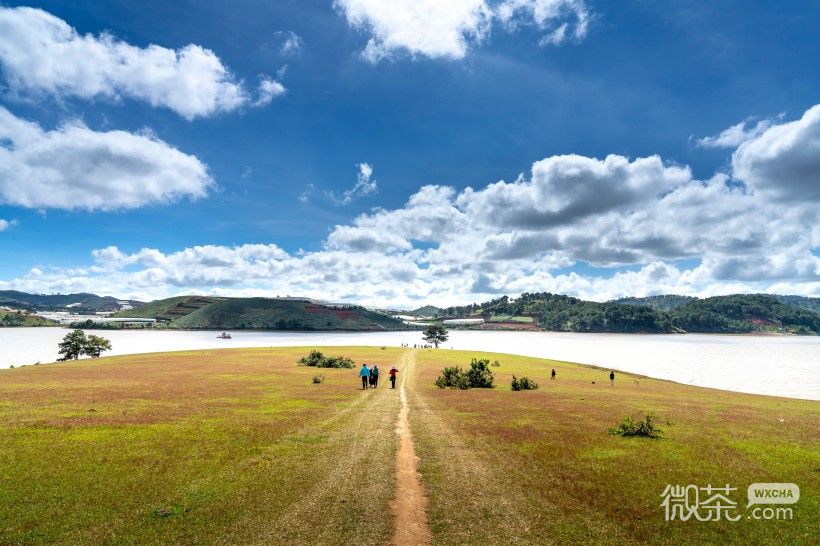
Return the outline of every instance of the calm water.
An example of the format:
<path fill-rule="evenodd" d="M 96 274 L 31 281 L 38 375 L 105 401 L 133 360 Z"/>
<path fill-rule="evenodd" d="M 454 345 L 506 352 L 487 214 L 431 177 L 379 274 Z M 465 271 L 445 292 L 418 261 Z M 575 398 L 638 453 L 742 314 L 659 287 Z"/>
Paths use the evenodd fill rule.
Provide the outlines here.
<path fill-rule="evenodd" d="M 444 348 L 508 353 L 589 364 L 694 385 L 751 393 L 820 400 L 820 337 L 772 336 L 664 335 L 573 334 L 538 332 L 498 332 L 452 331 Z M 296 333 L 232 332 L 233 340 L 216 339 L 217 332 L 125 331 L 114 330 L 99 334 L 111 340 L 113 348 L 107 355 L 232 347 L 329 346 L 363 345 L 380 346 L 421 343 L 421 334 L 417 332 L 363 333 Z M 57 344 L 68 332 L 60 328 L 0 328 L 0 368 L 25 364 L 54 362 L 57 357 Z"/>

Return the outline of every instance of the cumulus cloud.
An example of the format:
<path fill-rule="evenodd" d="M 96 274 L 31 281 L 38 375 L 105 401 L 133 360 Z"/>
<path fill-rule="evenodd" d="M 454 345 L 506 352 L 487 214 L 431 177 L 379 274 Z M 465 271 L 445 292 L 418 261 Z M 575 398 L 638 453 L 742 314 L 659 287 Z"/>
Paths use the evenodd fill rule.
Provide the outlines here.
<path fill-rule="evenodd" d="M 215 185 L 204 164 L 194 156 L 185 154 L 150 134 L 136 134 L 120 131 L 95 132 L 78 121 L 69 122 L 54 130 L 43 130 L 38 124 L 20 119 L 0 105 L 0 202 L 10 205 L 33 208 L 104 210 L 129 209 L 155 203 L 170 203 L 186 196 L 194 199 L 202 197 Z"/>
<path fill-rule="evenodd" d="M 333 192 L 326 192 L 326 195 L 332 199 L 337 205 L 345 205 L 349 204 L 357 197 L 369 195 L 376 192 L 378 188 L 376 181 L 372 179 L 373 169 L 371 165 L 367 163 L 362 163 L 357 165 L 359 171 L 356 184 L 351 189 L 344 191 L 341 197 L 337 197 Z M 303 199 L 300 195 L 300 201 L 307 201 L 308 195 Z"/>
<path fill-rule="evenodd" d="M 8 8 L 0 7 L 0 61 L 7 84 L 12 93 L 39 93 L 61 97 L 73 96 L 85 99 L 106 98 L 114 101 L 124 97 L 145 101 L 155 107 L 169 108 L 188 120 L 221 112 L 232 111 L 247 105 L 264 105 L 277 95 L 273 82 L 262 84 L 260 97 L 254 101 L 244 86 L 223 64 L 213 51 L 194 44 L 175 50 L 156 45 L 140 48 L 118 40 L 110 34 L 81 35 L 64 21 L 42 10 L 28 7 Z"/>
<path fill-rule="evenodd" d="M 547 33 L 540 43 L 556 45 L 571 40 L 579 41 L 586 36 L 590 19 L 590 13 L 583 0 L 506 0 L 501 2 L 486 0 L 452 0 L 445 2 L 434 0 L 335 0 L 334 5 L 345 17 L 352 27 L 368 32 L 372 35 L 362 54 L 369 61 L 375 63 L 383 59 L 389 59 L 403 52 L 433 58 L 461 59 L 465 57 L 469 48 L 486 40 L 496 22 L 511 32 L 522 25 L 533 25 Z"/>
<path fill-rule="evenodd" d="M 735 151 L 732 157 L 733 175 L 738 179 L 779 200 L 820 203 L 820 105 L 816 105 L 804 113 L 803 117 L 798 120 L 769 127 L 756 137 L 745 142 Z"/>
<path fill-rule="evenodd" d="M 550 157 L 533 164 L 531 180 L 520 179 L 513 183 L 497 182 L 478 192 L 468 189 L 460 196 L 460 204 L 474 217 L 485 218 L 496 225 L 525 227 L 552 226 L 578 222 L 591 215 L 598 215 L 626 206 L 634 206 L 642 201 L 654 200 L 661 194 L 691 179 L 691 174 L 687 168 L 666 165 L 656 156 L 630 162 L 626 157 L 612 155 L 600 160 L 574 155 Z"/>
<path fill-rule="evenodd" d="M 258 90 L 258 97 L 253 104 L 255 106 L 262 106 L 270 103 L 274 99 L 286 93 L 286 88 L 281 83 L 263 75 L 261 79 Z"/>
<path fill-rule="evenodd" d="M 290 254 L 275 245 L 201 246 L 167 254 L 152 248 L 128 254 L 113 246 L 94 251 L 91 266 L 74 270 L 43 268 L 10 282 L 0 282 L 0 287 L 31 291 L 101 290 L 117 294 L 123 285 L 155 297 L 194 292 L 233 296 L 286 294 L 371 304 L 409 307 L 424 303 L 446 304 L 482 301 L 500 294 L 547 291 L 601 301 L 629 295 L 643 296 L 670 293 L 706 296 L 740 292 L 792 293 L 813 296 L 820 294 L 820 209 L 815 202 L 772 200 L 767 185 L 756 179 L 742 186 L 723 173 L 702 181 L 694 178 L 689 168 L 666 162 L 656 156 L 632 159 L 612 154 L 602 159 L 570 155 L 544 158 L 512 182 L 498 182 L 459 191 L 449 186 L 423 186 L 397 209 L 377 209 L 334 227 L 318 251 Z M 801 120 L 772 127 L 740 147 L 738 152 L 771 139 L 776 151 L 766 161 L 787 161 L 811 148 L 815 112 L 811 109 Z M 362 187 L 371 182 L 372 167 L 365 163 L 358 165 Z M 797 196 L 798 183 L 789 189 Z M 585 267 L 566 272 L 581 263 Z"/>
<path fill-rule="evenodd" d="M 694 141 L 698 147 L 709 148 L 736 148 L 745 142 L 754 139 L 760 135 L 773 125 L 773 121 L 769 119 L 760 120 L 755 124 L 751 126 L 751 119 L 748 119 L 726 129 L 716 136 L 705 137 Z"/>

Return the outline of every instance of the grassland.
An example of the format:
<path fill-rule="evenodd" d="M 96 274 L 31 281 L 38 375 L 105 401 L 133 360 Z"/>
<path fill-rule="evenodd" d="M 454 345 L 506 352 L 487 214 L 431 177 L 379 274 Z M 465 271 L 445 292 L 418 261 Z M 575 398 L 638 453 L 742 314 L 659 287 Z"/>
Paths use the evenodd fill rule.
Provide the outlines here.
<path fill-rule="evenodd" d="M 319 370 L 295 365 L 309 348 L 224 350 L 112 357 L 0 371 L 0 544 L 389 544 L 395 524 L 388 507 L 394 495 L 398 392 L 384 388 L 362 391 L 354 370 Z M 731 393 L 618 374 L 615 387 L 609 387 L 608 371 L 559 362 L 465 351 L 354 348 L 318 348 L 327 354 L 343 354 L 386 370 L 398 361 L 406 372 L 410 422 L 426 493 L 433 544 L 696 544 L 817 544 L 816 528 L 820 515 L 820 441 L 817 425 L 820 403 Z M 728 498 L 738 503 L 739 521 L 665 521 L 660 498 L 667 484 L 738 487 Z M 789 522 L 747 519 L 745 488 L 754 482 L 794 482 L 802 493 Z M 467 364 L 473 356 L 498 360 L 495 390 L 441 391 L 431 384 L 444 366 Z M 641 417 L 652 410 L 660 416 L 664 440 L 626 439 L 607 434 L 624 416 Z M 542 384 L 538 391 L 510 392 L 511 375 L 526 376 Z M 321 385 L 310 382 L 318 372 L 326 377 Z"/>

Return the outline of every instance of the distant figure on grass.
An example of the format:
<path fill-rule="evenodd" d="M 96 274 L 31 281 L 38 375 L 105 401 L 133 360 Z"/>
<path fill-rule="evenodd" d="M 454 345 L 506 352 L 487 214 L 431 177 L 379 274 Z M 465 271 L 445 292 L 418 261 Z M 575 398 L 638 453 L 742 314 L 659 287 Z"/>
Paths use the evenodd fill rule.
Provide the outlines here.
<path fill-rule="evenodd" d="M 614 371 L 611 371 L 610 376 L 611 387 L 612 386 L 614 386 L 614 382 L 615 376 Z"/>
<path fill-rule="evenodd" d="M 551 374 L 551 380 L 555 380 L 556 374 L 556 373 L 555 369 L 552 369 Z"/>
<path fill-rule="evenodd" d="M 373 369 L 371 371 L 371 377 L 374 388 L 377 388 L 380 372 L 378 366 L 379 365 L 374 365 Z"/>
<path fill-rule="evenodd" d="M 394 365 L 389 372 L 391 384 L 391 389 L 395 389 L 396 376 L 398 372 L 397 368 Z"/>
<path fill-rule="evenodd" d="M 370 371 L 365 363 L 363 365 L 359 373 L 360 378 L 361 377 L 363 389 L 368 389 L 368 383 L 370 375 Z"/>

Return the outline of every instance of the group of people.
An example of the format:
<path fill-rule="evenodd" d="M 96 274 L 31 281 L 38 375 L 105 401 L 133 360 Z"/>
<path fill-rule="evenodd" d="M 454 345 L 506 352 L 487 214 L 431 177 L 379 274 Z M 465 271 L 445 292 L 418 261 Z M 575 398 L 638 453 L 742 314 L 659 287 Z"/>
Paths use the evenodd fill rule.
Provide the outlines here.
<path fill-rule="evenodd" d="M 368 368 L 367 364 L 363 364 L 360 370 L 359 375 L 362 381 L 363 390 L 371 387 L 373 388 L 377 388 L 380 372 L 377 364 L 369 368 Z M 394 365 L 389 372 L 391 384 L 391 388 L 395 389 L 396 376 L 398 372 L 397 368 Z M 610 371 L 610 380 L 611 386 L 614 386 L 614 382 L 615 376 L 614 371 Z M 556 376 L 556 372 L 553 368 L 551 371 L 551 380 L 555 380 Z"/>
<path fill-rule="evenodd" d="M 359 375 L 362 381 L 363 390 L 371 387 L 377 389 L 380 372 L 377 364 L 369 368 L 368 368 L 367 364 L 363 364 L 360 370 Z M 391 384 L 391 388 L 395 389 L 396 376 L 398 372 L 397 368 L 394 365 L 389 372 Z"/>

